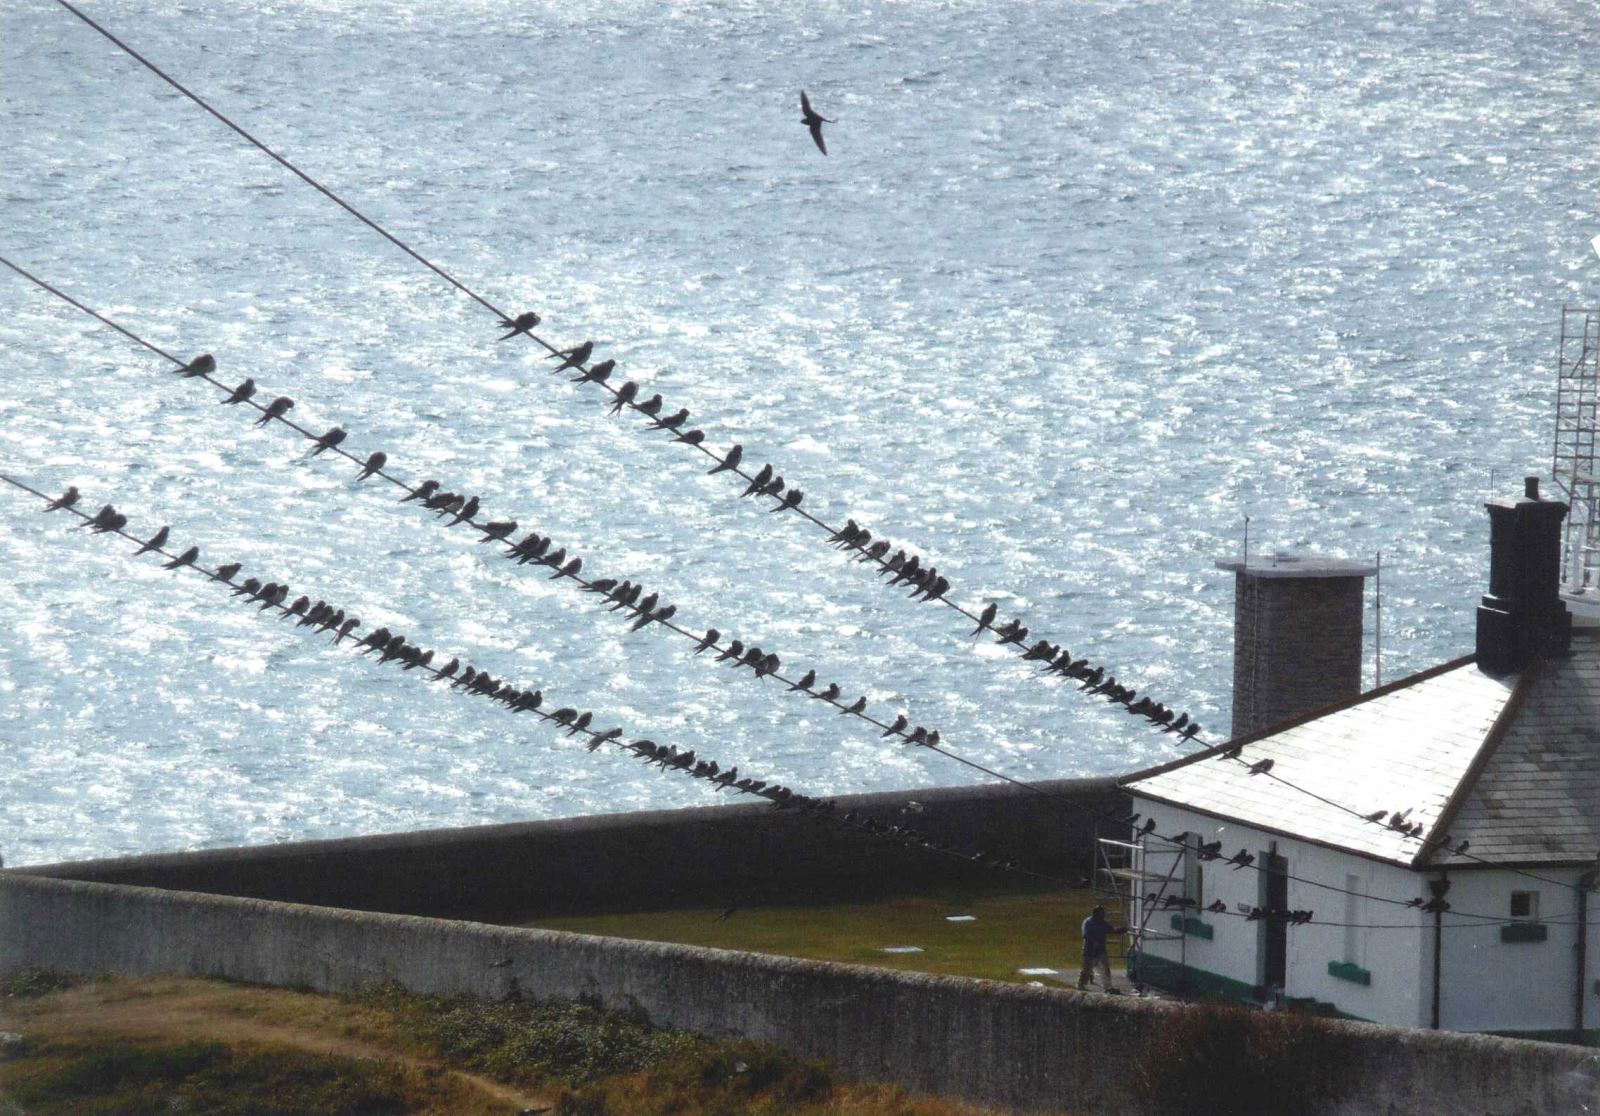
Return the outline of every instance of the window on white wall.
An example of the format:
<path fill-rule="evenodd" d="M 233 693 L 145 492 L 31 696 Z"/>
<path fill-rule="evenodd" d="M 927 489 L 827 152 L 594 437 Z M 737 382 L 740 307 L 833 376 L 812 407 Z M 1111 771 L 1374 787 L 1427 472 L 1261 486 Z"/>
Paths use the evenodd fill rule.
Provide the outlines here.
<path fill-rule="evenodd" d="M 1536 921 L 1539 916 L 1539 891 L 1512 891 L 1510 899 L 1510 916 L 1514 919 Z"/>
<path fill-rule="evenodd" d="M 1357 924 L 1363 921 L 1365 903 L 1363 881 L 1359 875 L 1348 874 L 1345 878 L 1343 945 L 1343 962 L 1359 965 L 1361 961 L 1360 951 L 1361 939 Z"/>
<path fill-rule="evenodd" d="M 1202 843 L 1201 836 L 1194 834 L 1185 834 L 1185 855 L 1183 885 L 1183 897 L 1193 900 L 1196 909 L 1204 904 L 1203 893 L 1203 866 L 1198 854 L 1198 848 Z"/>

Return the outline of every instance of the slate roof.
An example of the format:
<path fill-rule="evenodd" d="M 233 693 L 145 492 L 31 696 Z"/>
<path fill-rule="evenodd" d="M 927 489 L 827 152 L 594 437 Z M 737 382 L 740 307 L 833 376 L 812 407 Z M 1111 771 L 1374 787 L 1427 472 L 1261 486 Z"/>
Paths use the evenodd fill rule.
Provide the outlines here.
<path fill-rule="evenodd" d="M 1496 679 L 1479 671 L 1471 658 L 1448 663 L 1377 689 L 1332 710 L 1123 779 L 1128 792 L 1260 828 L 1404 865 L 1591 862 L 1600 850 L 1600 632 L 1576 628 L 1570 657 L 1531 666 L 1520 673 Z M 1358 817 L 1380 809 L 1408 811 L 1407 820 L 1424 824 L 1423 843 Z M 1434 852 L 1434 845 L 1447 834 L 1452 842 L 1469 841 L 1469 858 Z M 1252 776 L 1247 765 L 1272 758 L 1272 771 Z M 1239 763 L 1220 753 L 1229 746 L 1239 746 Z"/>

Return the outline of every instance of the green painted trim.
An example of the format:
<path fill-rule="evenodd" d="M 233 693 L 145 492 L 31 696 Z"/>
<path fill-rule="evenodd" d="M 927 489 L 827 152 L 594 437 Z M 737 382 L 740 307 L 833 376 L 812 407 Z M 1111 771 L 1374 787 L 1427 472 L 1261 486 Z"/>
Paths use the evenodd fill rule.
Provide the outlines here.
<path fill-rule="evenodd" d="M 1543 942 L 1548 939 L 1548 925 L 1536 922 L 1515 922 L 1500 926 L 1500 941 L 1508 943 L 1524 943 Z"/>
<path fill-rule="evenodd" d="M 1338 979 L 1365 986 L 1371 986 L 1371 972 L 1352 963 L 1339 961 L 1331 961 L 1327 963 L 1327 973 Z"/>
<path fill-rule="evenodd" d="M 1481 1032 L 1481 1033 L 1500 1037 L 1592 1047 L 1600 1046 L 1600 1030 L 1575 1031 L 1571 1029 L 1560 1029 L 1556 1030 L 1502 1030 Z"/>
<path fill-rule="evenodd" d="M 1172 914 L 1170 921 L 1170 925 L 1172 929 L 1186 935 L 1208 940 L 1214 940 L 1214 927 L 1194 917 L 1177 914 Z"/>
<path fill-rule="evenodd" d="M 1243 982 L 1178 962 L 1139 951 L 1132 951 L 1128 958 L 1128 978 L 1168 991 L 1193 998 L 1254 1002 L 1255 987 Z"/>
<path fill-rule="evenodd" d="M 1178 962 L 1139 951 L 1131 951 L 1127 960 L 1127 972 L 1130 980 L 1171 992 L 1185 998 L 1256 1004 L 1256 988 L 1250 984 Z M 1314 1006 L 1314 1013 L 1328 1017 L 1360 1022 L 1374 1022 L 1369 1019 L 1342 1011 L 1333 1003 L 1308 999 L 1306 1004 Z"/>

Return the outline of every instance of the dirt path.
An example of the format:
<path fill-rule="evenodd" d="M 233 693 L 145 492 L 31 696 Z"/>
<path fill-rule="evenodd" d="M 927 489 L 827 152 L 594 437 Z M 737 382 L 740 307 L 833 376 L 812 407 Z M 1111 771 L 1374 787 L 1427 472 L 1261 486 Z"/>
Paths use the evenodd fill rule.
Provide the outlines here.
<path fill-rule="evenodd" d="M 83 1042 L 110 1039 L 150 1042 L 217 1041 L 233 1046 L 266 1047 L 403 1064 L 438 1082 L 450 1105 L 449 1111 L 467 1116 L 495 1116 L 549 1108 L 550 1098 L 516 1089 L 481 1075 L 448 1067 L 400 1033 L 387 1013 L 366 1005 L 285 990 L 174 978 L 112 979 L 37 998 L 0 1004 L 0 1030 L 18 1032 L 35 1041 Z"/>

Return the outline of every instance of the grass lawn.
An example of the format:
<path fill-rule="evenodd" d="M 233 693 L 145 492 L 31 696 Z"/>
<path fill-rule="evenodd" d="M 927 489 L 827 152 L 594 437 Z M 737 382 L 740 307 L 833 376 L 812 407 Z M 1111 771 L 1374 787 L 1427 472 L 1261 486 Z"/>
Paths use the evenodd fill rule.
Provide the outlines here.
<path fill-rule="evenodd" d="M 1026 968 L 1054 968 L 1064 979 L 1075 980 L 1081 959 L 1080 925 L 1095 903 L 1093 892 L 1086 889 L 1016 894 L 962 892 L 891 898 L 864 904 L 736 908 L 724 918 L 726 908 L 692 909 L 626 914 L 535 919 L 522 925 L 608 936 L 715 947 L 924 972 L 1012 981 L 1051 980 L 1018 972 Z M 885 948 L 919 946 L 920 952 L 886 953 Z M 950 916 L 973 916 L 971 921 L 949 921 Z"/>

